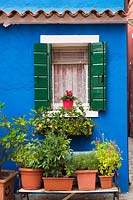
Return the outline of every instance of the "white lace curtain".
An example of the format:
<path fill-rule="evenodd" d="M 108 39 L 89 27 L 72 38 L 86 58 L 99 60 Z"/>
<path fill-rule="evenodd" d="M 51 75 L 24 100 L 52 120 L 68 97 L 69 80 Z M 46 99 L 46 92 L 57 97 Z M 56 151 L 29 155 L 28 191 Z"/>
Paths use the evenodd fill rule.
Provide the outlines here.
<path fill-rule="evenodd" d="M 86 103 L 87 95 L 87 91 L 86 89 L 88 81 L 87 80 L 87 74 L 86 66 L 82 64 L 54 64 L 53 70 L 54 74 L 54 92 L 53 90 L 54 96 L 54 103 L 59 103 L 61 102 L 60 98 L 64 95 L 66 89 L 67 90 L 71 90 L 73 91 L 73 95 L 77 97 L 82 103 Z M 87 81 L 87 83 L 85 82 Z"/>

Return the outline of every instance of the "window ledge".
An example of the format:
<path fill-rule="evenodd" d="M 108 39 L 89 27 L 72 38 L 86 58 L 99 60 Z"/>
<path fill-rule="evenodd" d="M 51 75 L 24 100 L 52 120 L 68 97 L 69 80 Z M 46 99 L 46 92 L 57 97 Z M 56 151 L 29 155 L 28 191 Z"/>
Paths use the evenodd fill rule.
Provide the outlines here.
<path fill-rule="evenodd" d="M 91 118 L 95 117 L 99 117 L 99 111 L 97 111 L 89 110 L 89 105 L 87 104 L 82 104 L 83 108 L 84 106 L 84 110 L 86 113 L 86 117 L 90 117 Z M 63 105 L 60 103 L 55 103 L 57 104 L 53 104 L 53 106 L 54 110 L 52 111 L 49 112 L 58 112 L 58 109 Z M 75 104 L 74 105 L 75 107 Z"/>
<path fill-rule="evenodd" d="M 98 117 L 99 116 L 99 112 L 97 111 L 91 111 L 87 110 L 86 113 L 86 117 Z"/>
<path fill-rule="evenodd" d="M 92 118 L 95 117 L 99 117 L 99 112 L 97 111 L 86 110 L 86 117 Z M 50 111 L 49 110 L 49 114 L 55 112 L 59 112 L 57 108 L 56 110 Z M 68 116 L 67 115 L 67 117 L 68 117 Z"/>

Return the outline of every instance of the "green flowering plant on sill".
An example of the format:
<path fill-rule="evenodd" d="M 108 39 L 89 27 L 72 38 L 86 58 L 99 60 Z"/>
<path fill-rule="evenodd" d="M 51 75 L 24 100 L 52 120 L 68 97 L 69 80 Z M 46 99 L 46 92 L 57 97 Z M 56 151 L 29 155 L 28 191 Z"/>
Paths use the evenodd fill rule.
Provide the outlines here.
<path fill-rule="evenodd" d="M 41 108 L 38 110 L 34 110 L 34 116 L 31 121 L 31 122 L 34 127 L 35 134 L 36 133 L 37 133 L 45 135 L 50 134 L 63 135 L 70 136 L 79 135 L 90 136 L 93 132 L 93 128 L 95 125 L 91 118 L 86 117 L 86 113 L 81 103 L 77 101 L 76 106 L 75 106 L 70 110 L 66 110 L 62 107 L 57 111 L 51 111 L 44 109 L 46 108 Z"/>
<path fill-rule="evenodd" d="M 95 150 L 96 150 L 99 163 L 98 166 L 99 175 L 104 176 L 113 176 L 117 170 L 121 167 L 121 164 L 122 158 L 120 149 L 116 143 L 110 140 L 104 139 L 104 134 L 102 134 L 102 138 L 101 142 L 100 139 L 95 139 L 97 140 L 91 143 L 95 144 Z"/>

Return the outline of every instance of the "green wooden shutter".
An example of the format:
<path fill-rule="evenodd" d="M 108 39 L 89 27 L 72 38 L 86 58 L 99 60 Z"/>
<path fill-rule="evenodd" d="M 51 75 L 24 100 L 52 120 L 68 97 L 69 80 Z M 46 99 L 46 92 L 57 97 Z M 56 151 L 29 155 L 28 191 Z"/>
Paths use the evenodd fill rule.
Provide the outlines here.
<path fill-rule="evenodd" d="M 100 42 L 98 43 L 94 43 L 90 44 L 89 48 L 90 68 L 90 106 L 92 110 L 105 110 L 106 108 L 106 43 L 104 42 Z"/>
<path fill-rule="evenodd" d="M 47 44 L 44 44 L 40 43 L 38 44 L 34 44 L 34 82 L 35 92 L 34 90 L 35 96 L 34 94 L 35 100 L 35 109 L 37 109 L 41 107 L 41 106 L 48 107 L 50 106 L 51 102 L 51 45 Z"/>

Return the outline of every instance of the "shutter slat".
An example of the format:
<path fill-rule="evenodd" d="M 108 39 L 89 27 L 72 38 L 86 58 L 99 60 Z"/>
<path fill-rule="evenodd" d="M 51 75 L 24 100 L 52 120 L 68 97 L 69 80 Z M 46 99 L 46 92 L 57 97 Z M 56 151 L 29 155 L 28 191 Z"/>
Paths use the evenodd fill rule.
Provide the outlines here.
<path fill-rule="evenodd" d="M 34 45 L 34 78 L 35 96 L 34 94 L 35 100 L 35 108 L 37 109 L 41 107 L 42 106 L 46 107 L 50 106 L 51 102 L 51 65 L 51 46 L 48 44 L 43 44 L 39 43 Z"/>
<path fill-rule="evenodd" d="M 106 43 L 104 42 L 100 42 L 98 43 L 94 43 L 90 44 L 89 48 L 90 68 L 90 106 L 92 110 L 105 110 L 106 108 Z"/>

